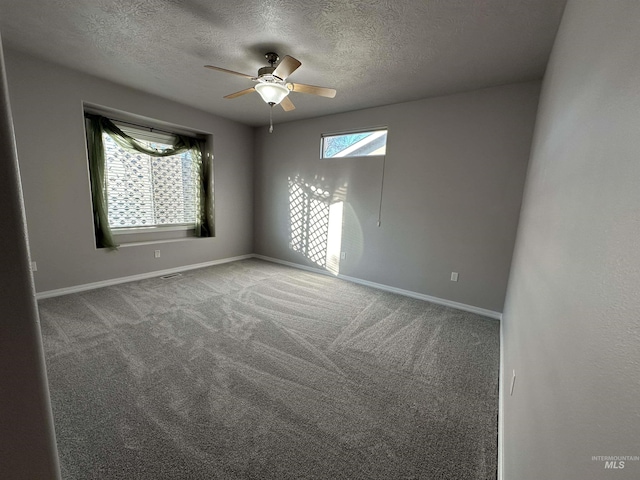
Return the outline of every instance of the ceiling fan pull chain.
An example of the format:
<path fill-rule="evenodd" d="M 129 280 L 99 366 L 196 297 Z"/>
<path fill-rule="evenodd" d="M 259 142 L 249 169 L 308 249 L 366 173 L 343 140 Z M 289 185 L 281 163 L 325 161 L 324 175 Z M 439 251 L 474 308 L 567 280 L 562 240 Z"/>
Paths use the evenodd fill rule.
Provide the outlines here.
<path fill-rule="evenodd" d="M 269 133 L 273 133 L 273 126 L 272 115 L 273 105 L 274 104 L 270 105 L 270 122 Z"/>

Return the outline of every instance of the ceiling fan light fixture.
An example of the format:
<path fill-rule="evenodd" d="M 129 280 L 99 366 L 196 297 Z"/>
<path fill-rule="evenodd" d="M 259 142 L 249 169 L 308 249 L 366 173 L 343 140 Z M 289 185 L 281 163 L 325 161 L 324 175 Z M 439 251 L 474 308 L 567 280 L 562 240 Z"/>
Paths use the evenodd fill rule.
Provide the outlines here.
<path fill-rule="evenodd" d="M 255 87 L 255 89 L 260 95 L 265 102 L 271 105 L 276 105 L 280 103 L 289 93 L 289 89 L 285 86 L 281 84 L 277 83 L 267 82 L 259 82 Z"/>

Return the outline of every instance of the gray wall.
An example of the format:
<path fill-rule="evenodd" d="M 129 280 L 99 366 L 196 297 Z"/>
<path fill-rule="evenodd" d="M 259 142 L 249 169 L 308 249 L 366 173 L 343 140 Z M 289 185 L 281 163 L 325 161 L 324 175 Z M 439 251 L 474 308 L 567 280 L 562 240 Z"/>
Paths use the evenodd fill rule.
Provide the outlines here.
<path fill-rule="evenodd" d="M 13 108 L 18 155 L 21 168 L 32 260 L 37 262 L 38 270 L 35 274 L 36 291 L 40 292 L 252 253 L 253 183 L 253 134 L 251 128 L 212 115 L 204 112 L 86 75 L 8 50 L 6 56 L 10 96 Z M 215 189 L 216 237 L 209 239 L 192 239 L 178 242 L 122 248 L 116 252 L 95 248 L 82 109 L 82 101 L 108 107 L 213 134 Z M 161 249 L 161 259 L 154 259 L 154 249 Z"/>
<path fill-rule="evenodd" d="M 548 68 L 543 88 L 504 315 L 505 397 L 504 476 L 506 480 L 561 479 L 565 480 L 640 479 L 640 461 L 625 461 L 624 469 L 606 470 L 604 461 L 592 461 L 592 456 L 640 456 L 640 61 L 640 2 L 630 1 L 569 1 Z M 514 368 L 517 374 L 513 397 L 507 393 Z"/>
<path fill-rule="evenodd" d="M 0 237 L 0 477 L 15 479 L 53 479 L 59 477 L 59 473 L 40 332 L 32 278 L 29 267 L 28 246 L 23 204 L 2 51 L 0 44 L 0 204 L 2 233 Z"/>
<path fill-rule="evenodd" d="M 539 95 L 539 81 L 505 86 L 278 125 L 272 135 L 262 128 L 256 130 L 255 219 L 256 253 L 309 266 L 316 266 L 303 256 L 289 249 L 289 218 L 288 179 L 298 176 L 326 188 L 345 201 L 342 248 L 347 258 L 340 263 L 340 274 L 495 311 L 502 311 Z M 320 134 L 371 127 L 385 124 L 389 128 L 381 226 L 377 227 L 382 167 L 381 158 L 319 160 Z M 459 283 L 450 282 L 451 271 L 460 272 Z"/>

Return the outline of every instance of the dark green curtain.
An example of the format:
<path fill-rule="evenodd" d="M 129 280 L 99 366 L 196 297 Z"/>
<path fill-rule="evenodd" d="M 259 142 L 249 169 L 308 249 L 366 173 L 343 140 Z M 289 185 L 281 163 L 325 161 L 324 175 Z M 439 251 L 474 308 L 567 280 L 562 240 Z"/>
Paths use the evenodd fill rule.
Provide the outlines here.
<path fill-rule="evenodd" d="M 146 147 L 143 143 L 121 131 L 112 121 L 105 117 L 92 114 L 85 114 L 87 121 L 87 140 L 93 204 L 94 220 L 96 243 L 98 247 L 111 248 L 117 248 L 108 221 L 106 161 L 104 152 L 103 133 L 107 134 L 122 148 L 147 154 L 156 157 L 162 157 L 174 155 L 189 151 L 193 159 L 199 166 L 198 170 L 200 175 L 199 212 L 195 228 L 195 235 L 199 237 L 208 237 L 213 236 L 213 209 L 212 200 L 213 188 L 210 162 L 204 158 L 203 153 L 202 143 L 194 138 L 178 135 L 171 148 L 160 150 Z"/>

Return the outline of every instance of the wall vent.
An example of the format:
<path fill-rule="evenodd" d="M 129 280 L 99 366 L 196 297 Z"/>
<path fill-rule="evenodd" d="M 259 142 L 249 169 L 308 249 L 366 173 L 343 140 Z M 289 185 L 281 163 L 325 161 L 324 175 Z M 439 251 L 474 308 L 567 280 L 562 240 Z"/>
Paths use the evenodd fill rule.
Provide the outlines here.
<path fill-rule="evenodd" d="M 169 279 L 179 277 L 183 276 L 182 275 L 181 273 L 171 273 L 173 274 L 169 274 L 159 277 L 162 279 Z"/>

